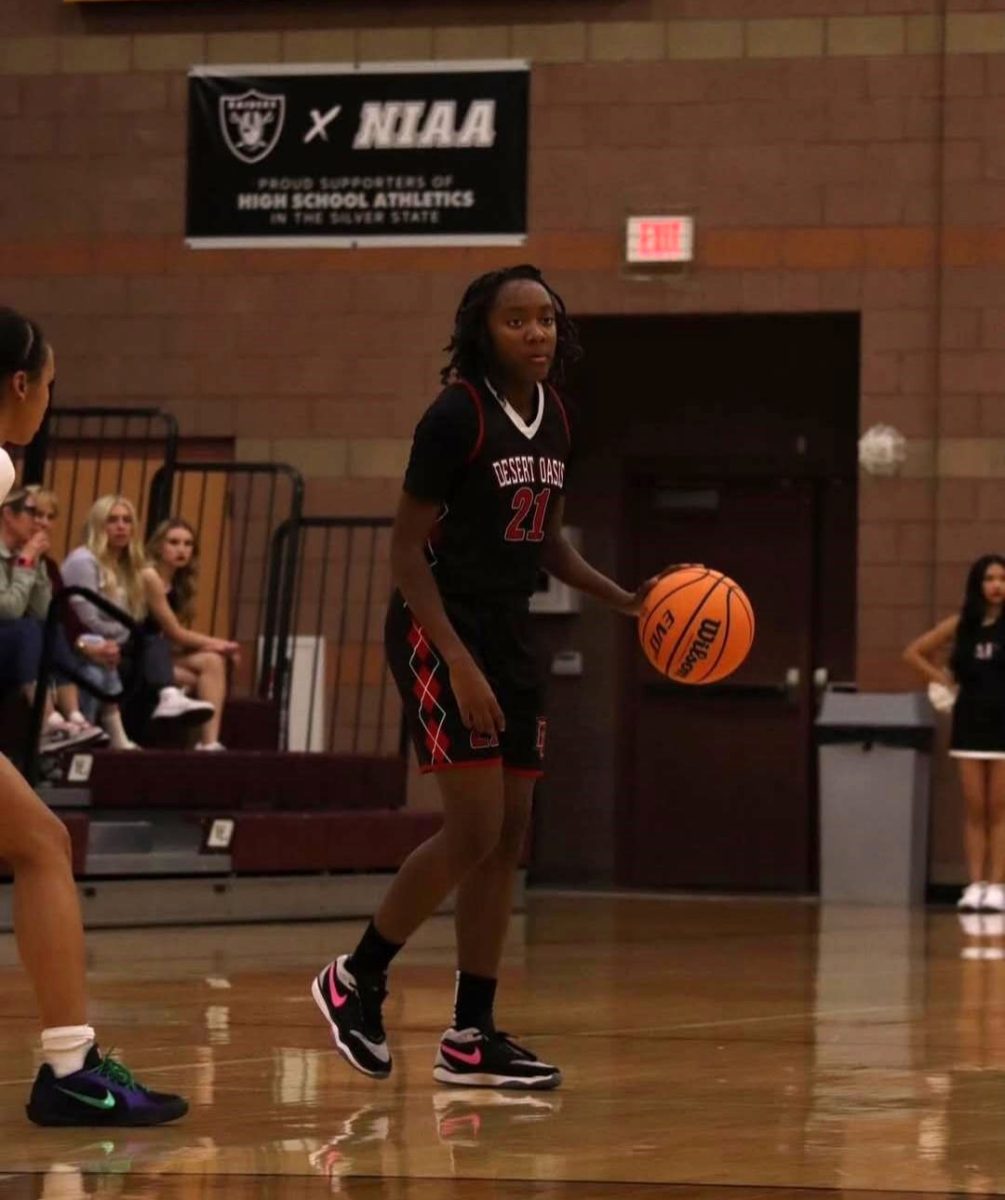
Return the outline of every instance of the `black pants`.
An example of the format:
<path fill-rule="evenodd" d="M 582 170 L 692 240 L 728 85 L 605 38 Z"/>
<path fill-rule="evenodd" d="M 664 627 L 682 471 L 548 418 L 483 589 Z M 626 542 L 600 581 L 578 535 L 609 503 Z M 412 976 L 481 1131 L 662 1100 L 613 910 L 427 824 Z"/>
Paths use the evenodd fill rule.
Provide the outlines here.
<path fill-rule="evenodd" d="M 171 645 L 165 637 L 158 633 L 142 632 L 138 639 L 125 647 L 119 670 L 123 684 L 122 718 L 127 733 L 132 739 L 143 742 L 144 732 L 158 701 L 160 690 L 174 685 L 174 667 Z"/>

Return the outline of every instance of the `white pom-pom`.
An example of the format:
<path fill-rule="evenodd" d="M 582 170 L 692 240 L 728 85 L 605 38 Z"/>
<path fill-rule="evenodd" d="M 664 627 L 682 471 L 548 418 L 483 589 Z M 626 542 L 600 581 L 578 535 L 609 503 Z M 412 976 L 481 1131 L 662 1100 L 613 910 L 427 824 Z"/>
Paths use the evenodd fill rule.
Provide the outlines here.
<path fill-rule="evenodd" d="M 877 424 L 863 434 L 858 442 L 859 463 L 866 472 L 875 475 L 894 475 L 906 459 L 906 438 L 892 426 Z"/>
<path fill-rule="evenodd" d="M 948 712 L 952 710 L 956 700 L 957 690 L 940 683 L 933 681 L 928 684 L 927 693 L 932 707 L 939 712 Z"/>

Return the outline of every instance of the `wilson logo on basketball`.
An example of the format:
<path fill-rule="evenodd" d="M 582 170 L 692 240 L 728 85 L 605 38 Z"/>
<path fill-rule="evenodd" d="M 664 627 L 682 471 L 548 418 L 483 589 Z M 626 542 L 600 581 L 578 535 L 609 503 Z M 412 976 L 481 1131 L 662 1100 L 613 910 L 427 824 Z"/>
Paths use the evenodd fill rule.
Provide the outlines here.
<path fill-rule="evenodd" d="M 731 675 L 747 658 L 754 638 L 754 615 L 748 598 L 737 584 L 722 573 L 706 567 L 686 566 L 669 571 L 658 579 L 643 604 L 637 623 L 639 641 L 643 651 L 656 671 L 679 684 L 702 685 L 714 683 Z"/>
<path fill-rule="evenodd" d="M 706 660 L 710 650 L 714 644 L 721 627 L 721 622 L 707 618 L 702 620 L 696 637 L 687 654 L 679 666 L 676 673 L 680 678 L 687 678 L 698 662 Z"/>

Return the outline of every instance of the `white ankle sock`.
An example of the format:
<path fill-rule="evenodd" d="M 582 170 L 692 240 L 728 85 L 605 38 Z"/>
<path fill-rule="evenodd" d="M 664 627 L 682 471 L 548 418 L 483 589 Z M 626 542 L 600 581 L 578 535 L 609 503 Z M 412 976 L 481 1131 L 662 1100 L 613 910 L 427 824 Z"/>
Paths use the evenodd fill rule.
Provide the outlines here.
<path fill-rule="evenodd" d="M 82 1069 L 88 1052 L 95 1043 L 96 1036 L 93 1028 L 89 1026 L 76 1026 L 74 1027 L 60 1027 L 43 1030 L 41 1037 L 43 1057 L 59 1079 Z"/>

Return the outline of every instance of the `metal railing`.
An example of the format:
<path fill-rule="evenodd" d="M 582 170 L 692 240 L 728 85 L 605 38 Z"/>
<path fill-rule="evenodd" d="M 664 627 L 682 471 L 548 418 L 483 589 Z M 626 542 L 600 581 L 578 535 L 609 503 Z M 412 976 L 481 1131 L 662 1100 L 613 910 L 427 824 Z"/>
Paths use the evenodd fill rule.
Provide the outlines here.
<path fill-rule="evenodd" d="M 149 500 L 154 500 L 150 484 L 156 472 L 164 472 L 168 478 L 178 453 L 179 428 L 175 416 L 155 408 L 67 407 L 51 409 L 34 441 L 24 450 L 22 477 L 24 482 L 39 484 L 56 493 L 61 501 L 62 513 L 51 554 L 59 561 L 80 541 L 81 529 L 93 502 L 104 494 L 124 494 L 136 505 L 141 529 L 148 516 Z"/>
<path fill-rule="evenodd" d="M 282 684 L 282 670 L 276 670 L 288 632 L 297 550 L 297 535 L 303 509 L 304 481 L 298 470 L 282 463 L 177 461 L 156 471 L 151 484 L 148 531 L 168 517 L 183 517 L 195 528 L 201 552 L 195 629 L 243 644 L 243 663 L 231 682 L 231 692 L 273 698 Z"/>
<path fill-rule="evenodd" d="M 231 680 L 231 693 L 278 701 L 283 748 L 387 756 L 403 755 L 406 743 L 399 698 L 386 665 L 383 647 L 383 618 L 390 589 L 390 518 L 303 517 L 304 481 L 299 471 L 282 463 L 179 460 L 176 419 L 158 409 L 53 409 L 44 428 L 24 455 L 24 479 L 51 487 L 64 501 L 67 546 L 53 548 L 53 558 L 61 558 L 76 542 L 83 516 L 98 495 L 118 491 L 134 499 L 148 535 L 164 519 L 180 515 L 194 527 L 202 548 L 195 629 L 243 644 L 243 663 Z M 69 588 L 54 601 L 46 627 L 46 646 L 38 679 L 46 681 L 52 665 L 51 626 L 60 621 L 67 595 L 82 594 L 121 621 L 122 616 L 105 598 Z M 41 726 L 44 696 L 37 701 L 29 768 L 37 773 L 37 734 Z M 95 692 L 82 678 L 78 685 Z"/>
<path fill-rule="evenodd" d="M 405 749 L 401 704 L 386 663 L 383 642 L 384 617 L 390 589 L 390 518 L 310 517 L 280 530 L 279 551 L 274 558 L 274 575 L 289 568 L 295 557 L 283 551 L 283 544 L 295 540 L 299 551 L 295 558 L 296 578 L 289 618 L 285 660 L 276 660 L 287 749 L 399 757 Z M 271 590 L 279 591 L 276 579 Z"/>
<path fill-rule="evenodd" d="M 389 757 L 406 757 L 407 741 L 400 700 L 384 656 L 383 625 L 391 583 L 390 560 L 391 518 L 298 517 L 281 521 L 269 540 L 268 570 L 263 595 L 247 611 L 257 614 L 251 624 L 260 634 L 260 696 L 278 701 L 283 749 Z M 137 636 L 138 625 L 108 600 L 86 588 L 69 587 L 56 594 L 47 616 L 37 692 L 23 757 L 25 775 L 34 783 L 38 773 L 38 740 L 44 718 L 45 694 L 53 671 L 53 641 L 71 596 L 85 597 Z M 80 674 L 63 672 L 82 688 L 102 700 L 111 700 Z M 293 471 L 290 482 L 297 506 L 303 500 Z M 225 633 L 241 633 L 240 624 L 230 624 Z M 267 474 L 260 463 L 255 475 Z M 245 464 L 225 464 L 236 469 Z"/>

